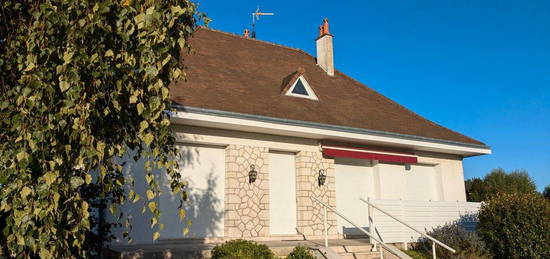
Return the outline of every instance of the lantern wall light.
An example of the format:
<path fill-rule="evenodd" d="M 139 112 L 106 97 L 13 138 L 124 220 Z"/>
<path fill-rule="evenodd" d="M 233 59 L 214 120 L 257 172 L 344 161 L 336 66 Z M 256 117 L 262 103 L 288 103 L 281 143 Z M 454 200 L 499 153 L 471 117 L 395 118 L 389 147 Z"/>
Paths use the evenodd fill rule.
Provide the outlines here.
<path fill-rule="evenodd" d="M 256 181 L 258 172 L 255 169 L 255 165 L 250 165 L 250 170 L 248 174 L 249 178 L 249 183 L 252 183 Z"/>
<path fill-rule="evenodd" d="M 327 177 L 326 175 L 326 171 L 325 169 L 321 169 L 319 170 L 318 181 L 318 185 L 320 186 L 324 185 L 325 182 Z"/>

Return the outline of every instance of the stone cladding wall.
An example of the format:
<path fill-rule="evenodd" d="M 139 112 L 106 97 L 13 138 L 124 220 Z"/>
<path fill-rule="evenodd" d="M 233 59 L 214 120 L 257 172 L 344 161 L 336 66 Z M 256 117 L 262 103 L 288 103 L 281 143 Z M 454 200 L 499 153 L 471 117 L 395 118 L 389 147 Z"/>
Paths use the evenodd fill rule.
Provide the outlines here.
<path fill-rule="evenodd" d="M 332 207 L 336 208 L 335 183 L 335 178 L 334 159 L 330 159 L 324 158 L 321 152 L 315 152 L 303 151 L 296 154 L 296 168 L 297 222 L 299 233 L 307 237 L 320 237 L 324 235 L 324 211 L 322 206 L 318 203 L 313 201 L 310 197 L 314 196 L 320 199 L 325 203 Z M 328 235 L 332 237 L 337 237 L 337 228 L 336 215 L 328 209 L 327 213 Z M 326 170 L 327 176 L 326 183 L 322 186 L 318 186 L 318 177 L 320 168 Z"/>
<path fill-rule="evenodd" d="M 229 145 L 226 150 L 225 208 L 224 227 L 225 236 L 232 238 L 247 238 L 270 237 L 269 222 L 269 148 L 240 145 Z M 296 186 L 297 218 L 298 234 L 303 235 L 307 238 L 318 238 L 324 236 L 324 211 L 322 206 L 312 201 L 310 197 L 315 196 L 331 206 L 336 208 L 334 159 L 324 158 L 321 152 L 300 151 L 296 155 Z M 333 237 L 337 236 L 337 226 L 335 214 L 329 210 L 328 215 L 329 236 Z M 318 177 L 320 168 L 327 171 L 327 179 L 323 186 L 318 186 Z M 249 177 L 250 165 L 254 165 L 257 172 L 257 180 L 253 183 L 249 183 Z"/>
<path fill-rule="evenodd" d="M 269 236 L 269 186 L 268 149 L 263 147 L 257 147 L 237 145 L 229 145 L 226 149 L 225 202 L 224 233 L 226 237 L 230 237 L 234 238 L 238 237 L 242 238 L 265 237 Z M 257 179 L 254 183 L 249 183 L 249 177 L 250 165 L 254 165 L 257 172 L 258 172 Z"/>

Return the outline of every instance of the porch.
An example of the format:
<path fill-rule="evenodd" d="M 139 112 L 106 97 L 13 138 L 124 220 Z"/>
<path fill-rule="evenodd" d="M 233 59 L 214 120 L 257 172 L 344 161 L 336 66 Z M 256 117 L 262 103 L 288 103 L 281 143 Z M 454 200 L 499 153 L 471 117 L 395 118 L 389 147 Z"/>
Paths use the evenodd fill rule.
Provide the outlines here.
<path fill-rule="evenodd" d="M 206 242 L 202 240 L 174 240 L 170 241 L 161 241 L 156 244 L 140 245 L 129 245 L 113 247 L 107 257 L 108 258 L 141 259 L 166 259 L 183 258 L 196 259 L 209 258 L 212 250 L 215 246 L 222 242 Z M 380 252 L 376 251 L 372 251 L 372 246 L 367 239 L 329 239 L 329 249 L 334 252 L 342 259 L 376 259 L 380 258 Z M 314 240 L 287 240 L 259 241 L 257 242 L 266 245 L 279 257 L 285 257 L 297 246 L 302 246 L 309 247 L 315 250 L 319 258 L 327 257 L 331 256 L 325 254 L 324 244 L 325 240 L 320 239 Z M 388 254 L 384 254 L 385 258 L 390 258 Z"/>

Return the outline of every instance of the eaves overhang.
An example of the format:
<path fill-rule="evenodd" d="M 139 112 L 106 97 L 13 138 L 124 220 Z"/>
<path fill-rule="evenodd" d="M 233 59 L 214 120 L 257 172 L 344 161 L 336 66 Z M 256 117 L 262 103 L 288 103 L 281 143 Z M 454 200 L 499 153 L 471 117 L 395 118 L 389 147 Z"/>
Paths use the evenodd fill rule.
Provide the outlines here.
<path fill-rule="evenodd" d="M 177 105 L 173 105 L 175 111 L 171 113 L 171 120 L 174 124 L 178 124 L 258 133 L 324 140 L 337 141 L 369 145 L 385 146 L 413 150 L 434 152 L 459 155 L 464 157 L 491 154 L 491 148 L 485 145 L 452 141 L 398 133 L 334 125 L 256 115 Z"/>

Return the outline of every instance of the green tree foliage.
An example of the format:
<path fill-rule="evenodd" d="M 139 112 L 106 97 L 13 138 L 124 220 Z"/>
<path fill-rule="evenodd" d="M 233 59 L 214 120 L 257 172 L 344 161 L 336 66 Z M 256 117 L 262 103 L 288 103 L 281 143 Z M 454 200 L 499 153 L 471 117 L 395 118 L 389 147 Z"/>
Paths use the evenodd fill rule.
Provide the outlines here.
<path fill-rule="evenodd" d="M 159 209 L 154 201 L 161 191 L 150 169 L 157 168 L 165 170 L 170 177 L 172 190 L 184 199 L 183 186 L 177 168 L 174 139 L 171 135 L 169 115 L 170 106 L 168 83 L 185 78 L 180 55 L 190 50 L 187 41 L 203 15 L 197 12 L 197 6 L 188 0 L 105 0 L 99 1 L 77 0 L 21 0 L 0 2 L 0 183 L 2 190 L 0 198 L 0 217 L 3 221 L 0 236 L 1 251 L 4 256 L 22 258 L 76 258 L 89 256 L 88 243 L 93 235 L 91 228 L 90 207 L 99 200 L 105 200 L 113 204 L 109 209 L 119 215 L 116 211 L 118 206 L 128 201 L 143 202 L 144 209 L 152 212 L 151 226 L 158 230 Z M 123 186 L 132 185 L 133 181 L 124 177 L 120 158 L 131 149 L 135 159 L 146 158 L 146 179 L 149 185 L 146 198 L 141 198 L 133 191 L 125 192 Z M 157 230 L 152 238 L 160 237 Z"/>
<path fill-rule="evenodd" d="M 542 194 L 545 198 L 550 199 L 550 185 L 547 185 L 543 191 Z"/>
<path fill-rule="evenodd" d="M 477 178 L 473 178 L 465 181 L 465 185 L 467 200 L 471 202 L 479 202 L 484 200 L 489 194 L 489 192 L 487 186 L 483 180 L 484 179 Z"/>
<path fill-rule="evenodd" d="M 498 193 L 536 193 L 536 186 L 534 182 L 527 172 L 522 170 L 516 170 L 510 173 L 506 173 L 503 169 L 499 168 L 493 170 L 482 179 L 476 178 L 470 179 L 465 181 L 466 192 L 468 201 L 477 202 L 484 201 L 488 199 L 492 196 Z"/>
<path fill-rule="evenodd" d="M 536 193 L 513 193 L 507 194 L 503 193 L 495 196 L 482 205 L 479 214 L 478 232 L 492 253 L 496 258 L 550 258 L 550 200 L 544 198 L 540 195 Z"/>

